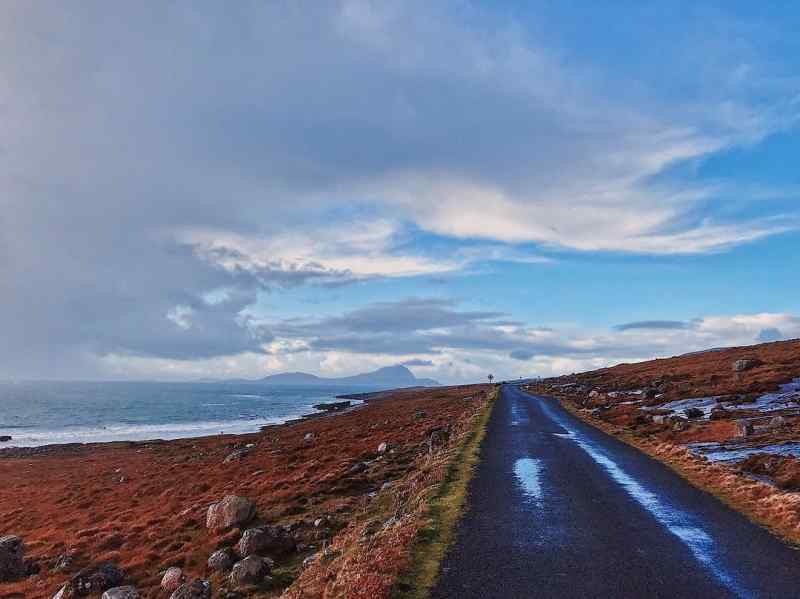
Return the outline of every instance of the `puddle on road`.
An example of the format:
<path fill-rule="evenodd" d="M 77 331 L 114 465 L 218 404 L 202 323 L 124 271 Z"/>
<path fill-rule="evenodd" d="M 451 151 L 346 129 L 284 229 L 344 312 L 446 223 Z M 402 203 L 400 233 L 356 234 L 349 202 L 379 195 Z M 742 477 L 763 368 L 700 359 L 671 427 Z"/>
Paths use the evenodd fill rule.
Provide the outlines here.
<path fill-rule="evenodd" d="M 541 460 L 530 458 L 523 458 L 517 460 L 514 465 L 514 472 L 521 486 L 526 497 L 537 501 L 542 499 L 541 473 L 542 467 Z"/>

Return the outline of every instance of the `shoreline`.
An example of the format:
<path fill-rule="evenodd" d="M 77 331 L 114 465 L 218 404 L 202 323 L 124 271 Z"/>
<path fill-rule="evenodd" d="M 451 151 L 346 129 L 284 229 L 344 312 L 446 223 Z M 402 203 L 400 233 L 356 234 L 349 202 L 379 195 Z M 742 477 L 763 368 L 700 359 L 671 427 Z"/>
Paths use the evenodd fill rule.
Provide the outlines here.
<path fill-rule="evenodd" d="M 260 432 L 168 440 L 44 446 L 14 450 L 20 454 L 0 456 L 0 515 L 6 533 L 20 536 L 26 548 L 25 558 L 38 573 L 0 586 L 0 595 L 30 599 L 51 599 L 65 582 L 83 570 L 105 562 L 117 565 L 144 597 L 156 596 L 164 569 L 179 566 L 188 577 L 209 580 L 216 593 L 230 587 L 228 574 L 208 568 L 208 557 L 222 547 L 235 551 L 244 527 L 221 532 L 206 527 L 208 508 L 230 494 L 250 499 L 257 514 L 247 527 L 270 525 L 292 540 L 290 549 L 268 554 L 275 562 L 272 578 L 263 582 L 264 596 L 276 596 L 302 577 L 303 585 L 321 583 L 331 567 L 350 573 L 347 562 L 334 559 L 339 547 L 360 548 L 360 532 L 353 538 L 354 527 L 368 525 L 374 534 L 376 523 L 363 522 L 365 510 L 394 532 L 417 526 L 417 518 L 402 520 L 402 528 L 395 529 L 392 509 L 401 490 L 414 487 L 421 473 L 448 459 L 447 439 L 454 441 L 471 426 L 472 419 L 485 405 L 485 385 L 394 391 L 354 407 L 272 426 Z M 393 553 L 400 545 L 387 537 L 386 573 L 381 577 L 386 599 L 395 576 L 406 566 L 407 553 Z M 325 558 L 323 572 L 312 571 L 307 565 L 321 556 Z M 374 568 L 365 566 L 361 574 L 372 575 Z"/>
<path fill-rule="evenodd" d="M 368 400 L 349 396 L 350 400 L 362 402 L 339 410 L 327 410 L 314 407 L 315 411 L 295 416 L 276 422 L 264 422 L 262 418 L 251 421 L 231 420 L 228 424 L 235 423 L 252 422 L 251 430 L 226 432 L 224 429 L 217 433 L 209 433 L 201 428 L 195 429 L 201 434 L 180 434 L 176 436 L 141 438 L 124 438 L 83 442 L 45 443 L 38 445 L 14 445 L 13 435 L 11 441 L 0 443 L 0 459 L 7 457 L 25 457 L 31 455 L 47 455 L 61 451 L 70 452 L 84 448 L 98 447 L 110 445 L 125 445 L 134 447 L 138 445 L 149 445 L 184 440 L 214 438 L 241 437 L 260 434 L 266 430 L 291 424 L 304 422 L 313 419 L 343 414 L 349 411 L 366 405 Z M 394 393 L 395 389 L 373 393 L 357 394 L 362 396 Z M 333 401 L 321 403 L 316 405 L 334 405 L 340 402 Z M 171 424 L 179 425 L 183 423 L 164 423 L 156 426 L 167 426 Z M 335 396 L 335 400 L 346 396 Z M 218 422 L 223 427 L 226 422 Z"/>

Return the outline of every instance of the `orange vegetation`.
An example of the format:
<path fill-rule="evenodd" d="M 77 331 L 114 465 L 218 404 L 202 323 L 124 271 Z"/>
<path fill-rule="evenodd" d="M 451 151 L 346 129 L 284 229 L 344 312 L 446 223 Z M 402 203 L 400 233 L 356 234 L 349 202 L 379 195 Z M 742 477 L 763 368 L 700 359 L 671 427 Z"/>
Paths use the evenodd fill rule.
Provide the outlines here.
<path fill-rule="evenodd" d="M 226 494 L 244 495 L 256 501 L 259 521 L 291 525 L 309 548 L 278 561 L 273 589 L 263 589 L 251 596 L 277 596 L 299 575 L 303 558 L 325 547 L 324 556 L 301 577 L 298 592 L 290 591 L 292 597 L 357 596 L 341 589 L 359 587 L 373 599 L 385 597 L 406 560 L 405 551 L 416 532 L 409 497 L 413 496 L 420 480 L 433 481 L 442 471 L 447 452 L 432 456 L 428 442 L 431 429 L 450 426 L 452 443 L 485 405 L 486 386 L 397 391 L 346 413 L 267 428 L 263 433 L 193 439 L 50 448 L 40 454 L 18 450 L 0 454 L 0 533 L 21 535 L 27 547 L 27 555 L 41 566 L 41 574 L 0 586 L 0 598 L 49 599 L 78 568 L 104 560 L 119 564 L 144 597 L 167 597 L 158 588 L 160 573 L 169 566 L 181 566 L 190 576 L 207 577 L 206 560 L 215 549 L 235 544 L 240 532 L 212 533 L 205 528 L 206 508 Z M 370 536 L 370 552 L 343 550 L 363 536 L 365 526 L 378 527 L 376 522 L 362 522 L 365 513 L 383 517 L 377 506 L 395 503 L 397 520 L 389 523 L 392 533 Z M 223 463 L 224 457 L 248 444 L 256 444 L 244 459 Z M 60 573 L 53 568 L 59 556 L 66 554 L 74 557 L 74 564 Z M 363 472 L 348 472 L 357 461 L 370 464 Z M 383 441 L 393 450 L 380 457 L 376 450 Z M 325 515 L 329 526 L 318 529 L 312 522 Z M 224 584 L 223 579 L 210 576 L 215 589 Z"/>

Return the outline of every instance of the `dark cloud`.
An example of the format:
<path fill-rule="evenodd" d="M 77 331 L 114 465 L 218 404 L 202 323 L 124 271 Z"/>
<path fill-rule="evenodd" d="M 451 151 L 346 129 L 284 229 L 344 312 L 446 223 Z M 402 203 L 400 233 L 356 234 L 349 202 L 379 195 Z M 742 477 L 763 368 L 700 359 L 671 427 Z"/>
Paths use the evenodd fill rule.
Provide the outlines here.
<path fill-rule="evenodd" d="M 415 367 L 413 366 L 422 367 L 431 367 L 435 365 L 431 360 L 415 359 L 405 361 L 401 364 L 408 367 Z"/>
<path fill-rule="evenodd" d="M 688 329 L 691 328 L 691 324 L 687 322 L 681 321 L 655 320 L 650 321 L 640 321 L 616 325 L 613 329 L 621 331 L 640 329 L 651 329 L 674 330 Z"/>

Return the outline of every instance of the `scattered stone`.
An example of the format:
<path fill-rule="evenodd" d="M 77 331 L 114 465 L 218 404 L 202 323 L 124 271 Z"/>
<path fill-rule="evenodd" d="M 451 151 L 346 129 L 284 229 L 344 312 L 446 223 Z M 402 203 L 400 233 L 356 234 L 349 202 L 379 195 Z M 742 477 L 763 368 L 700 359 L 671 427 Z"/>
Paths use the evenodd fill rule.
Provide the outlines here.
<path fill-rule="evenodd" d="M 594 399 L 600 397 L 600 392 L 595 389 L 596 390 L 592 390 L 588 395 L 588 396 L 590 399 Z"/>
<path fill-rule="evenodd" d="M 59 599 L 70 599 L 92 595 L 97 595 L 105 591 L 120 585 L 125 577 L 125 573 L 112 563 L 103 563 L 96 566 L 91 566 L 80 571 L 65 584 L 56 596 Z"/>
<path fill-rule="evenodd" d="M 746 437 L 753 434 L 753 425 L 751 421 L 745 420 L 736 420 L 736 437 Z"/>
<path fill-rule="evenodd" d="M 745 358 L 734 361 L 732 368 L 734 372 L 741 372 L 749 370 L 763 364 L 763 361 L 753 358 Z"/>
<path fill-rule="evenodd" d="M 672 430 L 675 432 L 680 432 L 684 431 L 688 429 L 688 424 L 686 420 L 682 419 L 673 419 Z"/>
<path fill-rule="evenodd" d="M 140 597 L 137 589 L 132 586 L 122 586 L 110 589 L 104 592 L 101 599 L 139 599 Z"/>
<path fill-rule="evenodd" d="M 782 416 L 775 416 L 770 420 L 769 424 L 770 428 L 779 428 L 784 426 L 787 424 L 787 420 Z"/>
<path fill-rule="evenodd" d="M 415 419 L 417 420 L 421 420 L 426 418 L 428 414 L 424 411 L 419 409 L 415 411 Z"/>
<path fill-rule="evenodd" d="M 365 471 L 368 469 L 368 465 L 363 462 L 357 462 L 350 467 L 347 473 L 349 475 L 355 475 Z"/>
<path fill-rule="evenodd" d="M 12 440 L 12 436 L 6 435 L 0 435 L 0 442 L 8 442 Z"/>
<path fill-rule="evenodd" d="M 0 537 L 0 582 L 7 582 L 25 575 L 26 571 L 24 560 L 24 554 L 25 550 L 23 541 L 20 537 L 13 535 Z"/>
<path fill-rule="evenodd" d="M 704 413 L 701 409 L 694 407 L 684 410 L 685 416 L 690 419 L 694 419 L 703 417 Z"/>
<path fill-rule="evenodd" d="M 211 585 L 209 581 L 205 580 L 196 579 L 183 585 L 170 595 L 170 599 L 211 599 Z"/>
<path fill-rule="evenodd" d="M 207 562 L 208 569 L 214 571 L 226 571 L 230 570 L 235 562 L 235 557 L 232 551 L 228 548 L 223 548 L 212 553 Z"/>
<path fill-rule="evenodd" d="M 53 572 L 65 572 L 72 569 L 75 564 L 75 558 L 67 553 L 63 553 L 56 558 L 56 562 L 53 566 Z"/>
<path fill-rule="evenodd" d="M 262 582 L 271 572 L 271 567 L 268 561 L 258 556 L 252 555 L 240 561 L 235 564 L 229 576 L 229 582 L 234 588 L 239 587 L 258 584 Z"/>
<path fill-rule="evenodd" d="M 236 461 L 241 461 L 250 454 L 251 450 L 247 448 L 241 448 L 243 449 L 238 449 L 227 455 L 223 461 L 223 463 L 230 463 Z"/>
<path fill-rule="evenodd" d="M 319 557 L 319 555 L 318 554 L 314 554 L 305 558 L 302 563 L 302 569 L 306 569 L 311 566 L 314 562 L 316 562 Z"/>
<path fill-rule="evenodd" d="M 439 427 L 431 430 L 427 441 L 429 453 L 433 453 L 439 449 L 444 448 L 449 442 L 449 430 L 443 427 Z"/>
<path fill-rule="evenodd" d="M 304 439 L 303 439 L 305 443 L 312 443 L 316 440 L 316 436 L 313 432 L 309 432 L 305 434 Z"/>
<path fill-rule="evenodd" d="M 245 524 L 254 518 L 256 513 L 256 507 L 252 500 L 242 497 L 232 495 L 228 495 L 219 502 L 211 505 L 208 509 L 206 523 L 208 529 L 226 529 Z"/>
<path fill-rule="evenodd" d="M 273 555 L 279 555 L 287 553 L 295 549 L 295 542 L 289 533 L 285 528 L 276 526 L 260 526 L 262 527 L 252 528 L 245 531 L 237 546 L 237 551 L 240 556 L 247 557 L 257 554 L 266 553 Z"/>
<path fill-rule="evenodd" d="M 328 523 L 328 518 L 324 516 L 319 518 L 315 520 L 313 524 L 315 528 L 319 528 L 327 525 Z"/>
<path fill-rule="evenodd" d="M 178 589 L 185 581 L 182 569 L 177 567 L 169 567 L 166 571 L 160 583 L 161 589 L 167 592 L 171 593 Z"/>
<path fill-rule="evenodd" d="M 377 454 L 384 454 L 389 450 L 389 446 L 387 442 L 383 442 L 378 446 L 377 450 Z"/>

